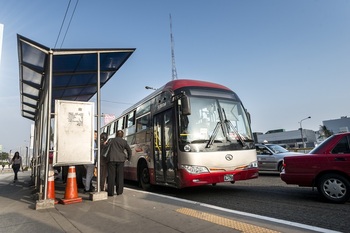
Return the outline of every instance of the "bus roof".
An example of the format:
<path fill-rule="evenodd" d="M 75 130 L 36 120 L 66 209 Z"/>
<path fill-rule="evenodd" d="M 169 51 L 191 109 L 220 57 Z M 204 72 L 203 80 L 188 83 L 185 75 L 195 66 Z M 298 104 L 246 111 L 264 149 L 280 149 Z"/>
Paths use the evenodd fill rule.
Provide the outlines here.
<path fill-rule="evenodd" d="M 170 88 L 171 89 L 176 90 L 180 88 L 187 87 L 204 87 L 222 89 L 231 91 L 232 90 L 222 85 L 210 82 L 203 81 L 197 80 L 184 79 L 180 79 L 178 80 L 173 80 L 167 83 L 162 89 L 166 89 Z"/>
<path fill-rule="evenodd" d="M 128 113 L 133 109 L 134 109 L 146 101 L 152 98 L 160 93 L 165 90 L 169 90 L 169 89 L 174 91 L 181 88 L 188 87 L 203 87 L 221 89 L 229 91 L 233 91 L 230 89 L 222 85 L 210 82 L 197 80 L 183 79 L 177 79 L 179 80 L 174 80 L 170 81 L 163 86 L 159 88 L 155 91 L 138 102 L 130 107 L 124 110 L 120 116 L 122 116 Z"/>

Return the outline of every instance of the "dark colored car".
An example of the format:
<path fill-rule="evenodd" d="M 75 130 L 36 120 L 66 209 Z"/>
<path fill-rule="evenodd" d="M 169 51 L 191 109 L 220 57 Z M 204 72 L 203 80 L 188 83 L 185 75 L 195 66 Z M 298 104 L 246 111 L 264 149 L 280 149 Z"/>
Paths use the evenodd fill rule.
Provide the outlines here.
<path fill-rule="evenodd" d="M 260 171 L 277 171 L 281 172 L 283 167 L 283 158 L 288 155 L 299 155 L 302 153 L 295 152 L 291 152 L 279 145 L 275 144 L 256 144 L 257 157 L 258 161 L 258 166 Z"/>
<path fill-rule="evenodd" d="M 284 168 L 280 175 L 281 179 L 288 184 L 294 184 L 305 187 L 315 187 L 325 200 L 335 203 L 343 203 L 349 200 L 350 196 L 350 132 L 332 135 L 307 154 L 299 156 L 286 156 L 284 159 Z"/>

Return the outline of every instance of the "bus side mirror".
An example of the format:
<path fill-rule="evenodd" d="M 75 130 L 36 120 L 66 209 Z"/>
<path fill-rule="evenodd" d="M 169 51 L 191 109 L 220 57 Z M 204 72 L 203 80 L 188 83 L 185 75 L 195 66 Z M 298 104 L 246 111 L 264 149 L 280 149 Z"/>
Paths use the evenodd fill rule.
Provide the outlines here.
<path fill-rule="evenodd" d="M 183 115 L 191 115 L 191 111 L 189 98 L 185 95 L 184 94 L 181 98 L 182 114 Z"/>
<path fill-rule="evenodd" d="M 251 123 L 251 117 L 250 113 L 246 110 L 248 121 L 250 125 Z"/>

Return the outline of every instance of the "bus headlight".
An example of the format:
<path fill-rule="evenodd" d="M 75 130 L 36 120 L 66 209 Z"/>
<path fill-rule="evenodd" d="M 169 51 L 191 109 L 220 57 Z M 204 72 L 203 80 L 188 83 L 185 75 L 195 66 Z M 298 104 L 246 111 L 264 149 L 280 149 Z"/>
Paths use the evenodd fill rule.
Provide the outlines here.
<path fill-rule="evenodd" d="M 188 172 L 192 174 L 208 173 L 209 173 L 209 172 L 208 168 L 202 166 L 188 165 L 181 165 L 181 167 L 185 169 Z"/>
<path fill-rule="evenodd" d="M 250 163 L 247 167 L 248 168 L 257 168 L 258 166 L 258 165 L 257 161 L 254 161 Z"/>

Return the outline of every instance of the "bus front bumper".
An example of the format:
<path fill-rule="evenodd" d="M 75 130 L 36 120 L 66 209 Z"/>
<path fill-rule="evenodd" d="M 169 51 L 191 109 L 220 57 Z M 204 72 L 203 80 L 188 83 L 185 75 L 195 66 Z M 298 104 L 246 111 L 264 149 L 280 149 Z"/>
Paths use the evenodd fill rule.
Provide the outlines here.
<path fill-rule="evenodd" d="M 192 174 L 188 172 L 184 169 L 180 169 L 179 172 L 179 176 L 180 180 L 181 188 L 187 187 L 204 185 L 209 184 L 215 184 L 219 183 L 228 182 L 234 183 L 236 181 L 252 179 L 258 178 L 258 169 L 256 168 L 250 168 L 250 169 L 234 171 L 219 171 L 206 173 L 196 174 Z"/>

